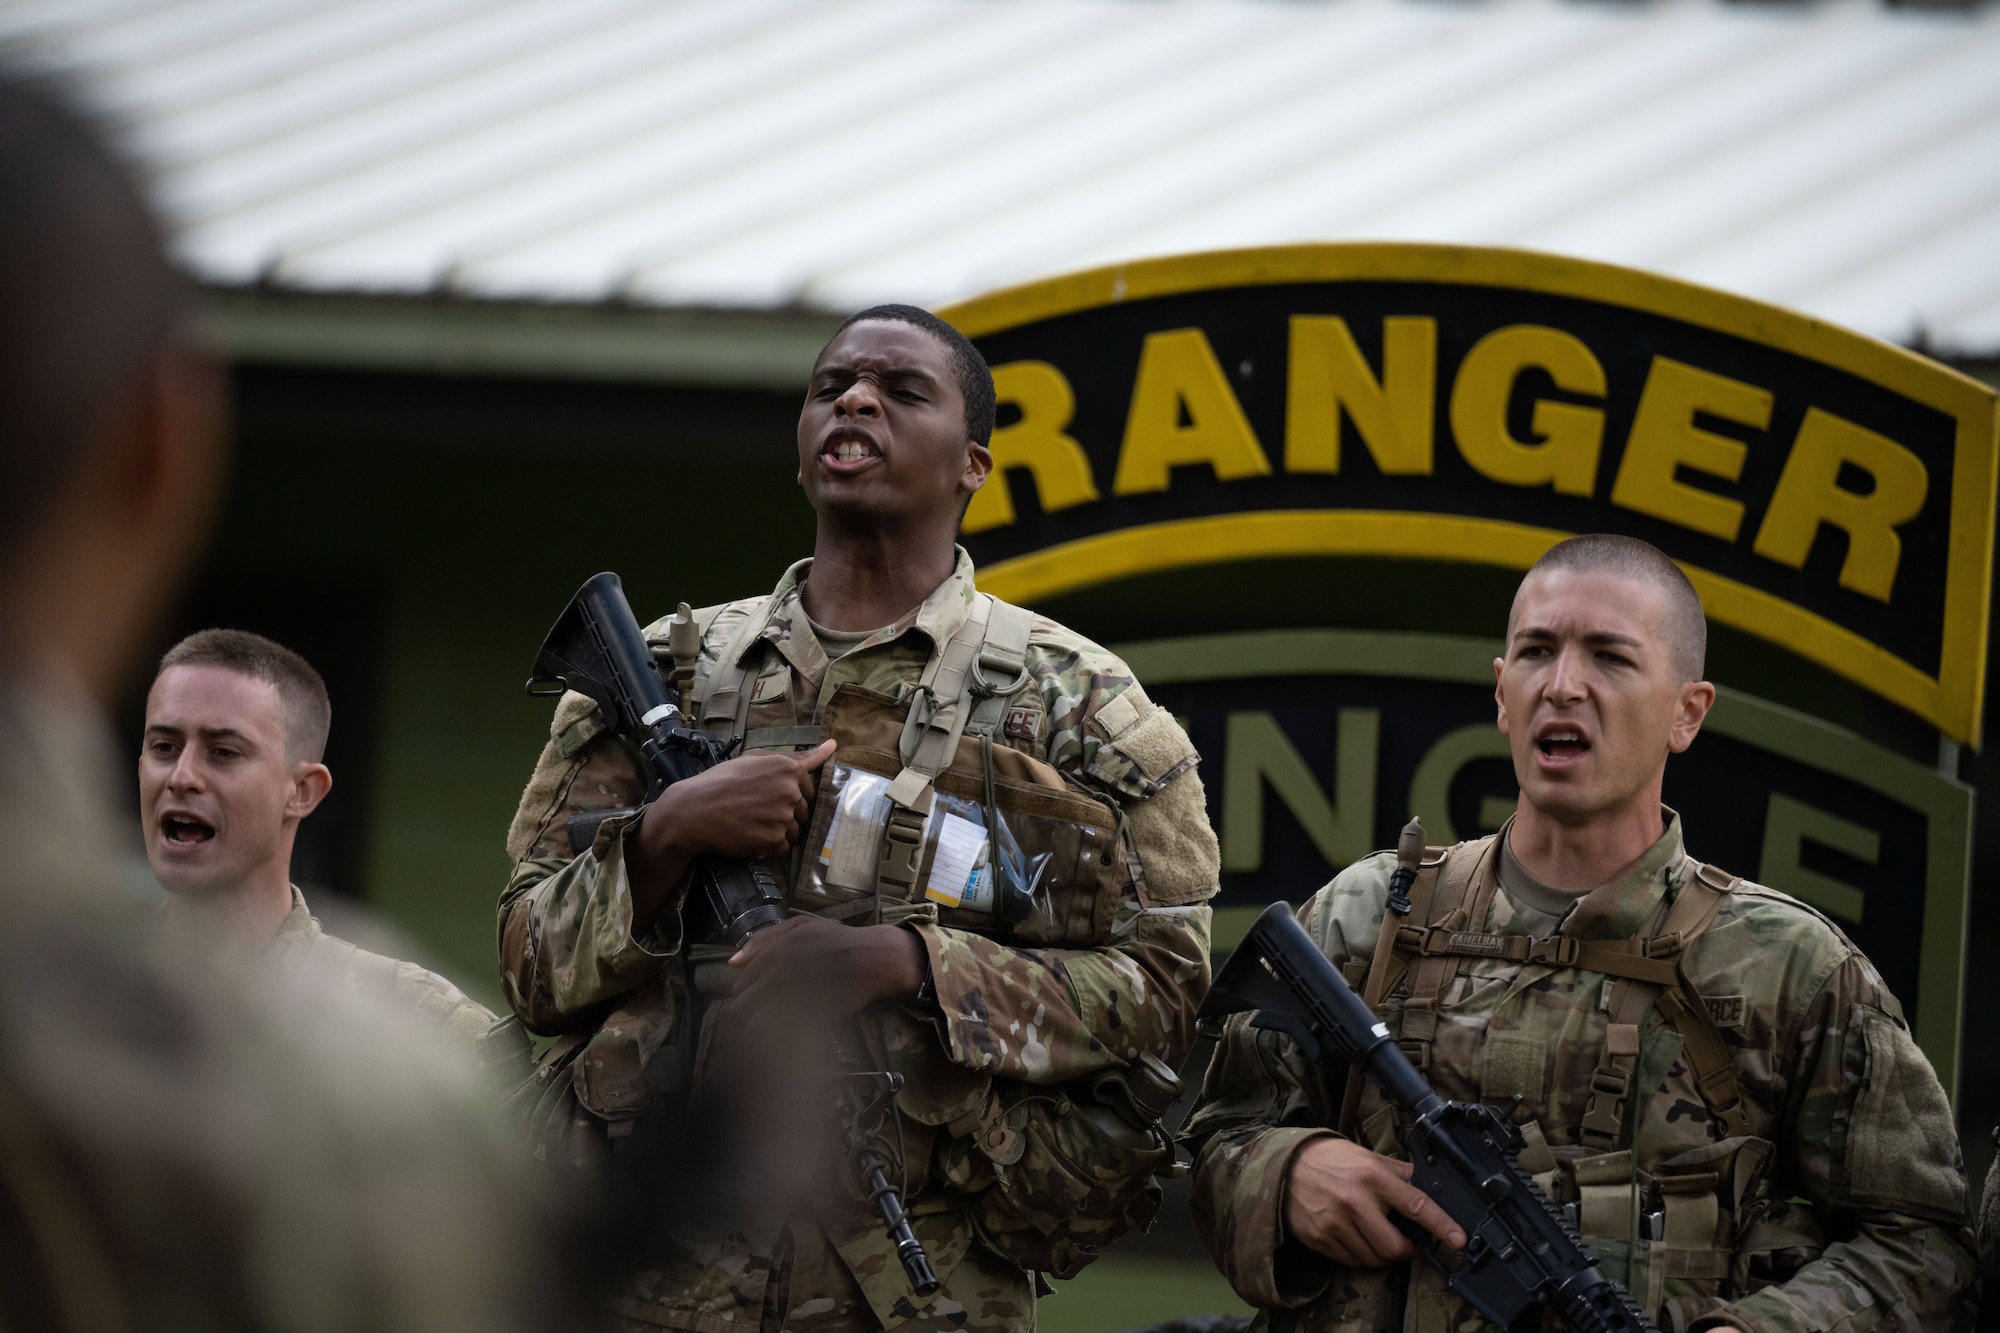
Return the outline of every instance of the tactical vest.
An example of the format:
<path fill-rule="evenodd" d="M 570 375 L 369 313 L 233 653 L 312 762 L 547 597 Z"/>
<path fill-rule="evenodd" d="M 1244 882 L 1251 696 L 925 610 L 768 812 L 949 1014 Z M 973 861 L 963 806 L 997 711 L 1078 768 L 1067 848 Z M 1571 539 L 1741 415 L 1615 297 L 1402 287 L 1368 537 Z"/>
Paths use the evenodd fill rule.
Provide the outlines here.
<path fill-rule="evenodd" d="M 957 631 L 934 651 L 914 687 L 896 698 L 847 682 L 820 704 L 818 724 L 752 728 L 746 722 L 756 692 L 753 649 L 767 621 L 760 608 L 725 645 L 710 676 L 691 691 L 701 727 L 727 741 L 741 736 L 745 749 L 800 750 L 834 738 L 839 748 L 820 774 L 810 826 L 794 854 L 788 908 L 840 920 L 878 922 L 923 919 L 1020 944 L 1085 948 L 1107 943 L 1118 899 L 1116 875 L 1120 828 L 1117 807 L 1075 790 L 1051 764 L 993 741 L 1013 697 L 1030 683 L 1026 662 L 1033 613 L 978 593 Z"/>
<path fill-rule="evenodd" d="M 1484 933 L 1468 927 L 1487 918 L 1495 895 L 1501 834 L 1448 848 L 1427 848 L 1411 890 L 1407 917 L 1386 909 L 1373 957 L 1349 961 L 1344 973 L 1374 1012 L 1401 997 L 1400 1047 L 1419 1068 L 1429 1071 L 1444 1000 L 1470 959 L 1491 959 L 1583 969 L 1610 977 L 1605 1048 L 1590 1078 L 1578 1146 L 1552 1150 L 1536 1121 L 1521 1126 L 1530 1143 L 1521 1161 L 1641 1304 L 1673 1333 L 1731 1297 L 1783 1279 L 1822 1251 L 1827 1241 L 1811 1212 L 1792 1205 L 1771 1188 L 1774 1144 L 1752 1134 L 1732 1053 L 1681 964 L 1688 947 L 1708 928 L 1741 880 L 1699 862 L 1636 937 L 1619 942 Z M 1634 1088 L 1647 1010 L 1655 1009 L 1680 1040 L 1679 1055 L 1710 1116 L 1708 1142 L 1658 1162 L 1637 1161 L 1632 1137 L 1648 1088 Z M 1358 1324 L 1396 1324 L 1419 1333 L 1450 1328 L 1453 1299 L 1428 1267 L 1416 1265 L 1404 1297 L 1373 1279 L 1360 1283 L 1359 1305 L 1411 1303 L 1406 1313 L 1355 1310 Z M 1381 1110 L 1362 1118 L 1363 1080 L 1350 1071 L 1337 1113 L 1340 1132 L 1381 1152 L 1397 1152 L 1392 1117 Z"/>
<path fill-rule="evenodd" d="M 768 601 L 758 607 L 723 647 L 705 683 L 692 670 L 701 640 L 720 608 L 689 615 L 694 630 L 654 647 L 666 679 L 681 686 L 703 729 L 751 749 L 800 750 L 831 737 L 839 745 L 821 771 L 807 833 L 795 851 L 787 908 L 858 924 L 927 921 L 1027 947 L 1095 948 L 1109 942 L 1120 897 L 1121 812 L 1113 802 L 1084 794 L 1049 763 L 995 741 L 1014 697 L 1031 683 L 1027 660 L 1033 613 L 977 593 L 960 627 L 933 652 L 914 686 L 894 697 L 847 682 L 819 704 L 817 725 L 750 727 L 749 714 L 763 678 L 754 649 L 768 620 Z M 1180 1091 L 1173 1070 L 1151 1055 L 1068 1085 L 1022 1085 L 936 1059 L 898 1094 L 913 1178 L 928 1178 L 957 1199 L 987 1247 L 1033 1271 L 1071 1278 L 1128 1229 L 1151 1224 L 1161 1198 L 1155 1175 L 1175 1173 L 1172 1139 L 1159 1122 Z M 878 1268 L 896 1280 L 896 1264 L 873 1265 L 842 1247 L 856 1273 Z M 1104 711 L 1134 709 L 1123 695 Z M 878 1242 L 872 1227 L 860 1245 Z"/>

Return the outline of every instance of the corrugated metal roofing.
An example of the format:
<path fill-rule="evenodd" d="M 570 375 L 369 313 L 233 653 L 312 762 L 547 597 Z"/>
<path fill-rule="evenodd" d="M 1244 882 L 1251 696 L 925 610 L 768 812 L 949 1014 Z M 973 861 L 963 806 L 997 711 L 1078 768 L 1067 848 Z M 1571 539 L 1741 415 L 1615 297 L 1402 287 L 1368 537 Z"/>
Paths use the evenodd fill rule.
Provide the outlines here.
<path fill-rule="evenodd" d="M 1553 0 L 710 0 L 5 0 L 0 34 L 50 50 L 82 71 L 155 171 L 187 258 L 209 282 L 345 292 L 457 294 L 469 298 L 842 310 L 889 298 L 931 304 L 1098 263 L 1178 251 L 1304 240 L 1421 239 L 1530 247 L 1625 263 L 1760 297 L 1881 336 L 1971 356 L 2000 354 L 2000 7 L 1927 13 L 1856 0 L 1754 5 L 1685 0 L 1622 4 Z"/>

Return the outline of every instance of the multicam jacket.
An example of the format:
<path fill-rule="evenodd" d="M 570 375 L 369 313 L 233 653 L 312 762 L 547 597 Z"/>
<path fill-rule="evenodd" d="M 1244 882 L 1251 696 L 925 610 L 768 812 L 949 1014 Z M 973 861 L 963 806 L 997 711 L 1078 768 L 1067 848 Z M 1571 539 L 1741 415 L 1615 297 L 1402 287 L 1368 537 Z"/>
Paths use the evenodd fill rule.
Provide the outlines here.
<path fill-rule="evenodd" d="M 346 988 L 375 995 L 394 1011 L 415 1014 L 455 1038 L 472 1044 L 494 1023 L 494 1015 L 445 978 L 416 964 L 376 954 L 324 932 L 295 885 L 292 890 L 292 908 L 280 925 L 269 949 L 269 958 L 282 974 L 290 975 L 309 967 L 323 976 L 338 977 Z"/>
<path fill-rule="evenodd" d="M 944 1284 L 936 1298 L 916 1304 L 880 1226 L 828 1220 L 821 1236 L 756 1234 L 714 1238 L 643 1272 L 619 1307 L 632 1321 L 716 1333 L 751 1326 L 848 1330 L 906 1325 L 970 1329 L 1031 1327 L 1035 1288 L 1025 1272 L 974 1241 L 965 1194 L 991 1175 L 967 1174 L 968 1151 L 949 1123 L 959 1110 L 976 1110 L 993 1087 L 1064 1083 L 1154 1054 L 1176 1065 L 1192 1040 L 1192 1014 L 1208 982 L 1210 909 L 1220 863 L 1189 741 L 1159 714 L 1119 658 L 1052 621 L 1036 619 L 1027 649 L 1028 685 L 1015 696 L 996 741 L 1051 764 L 1079 789 L 1113 803 L 1121 813 L 1120 897 L 1108 945 L 1092 948 L 1017 948 L 969 931 L 913 920 L 928 952 L 940 1016 L 931 1022 L 887 1015 L 885 1043 L 910 1081 L 900 1098 L 915 1226 Z M 680 922 L 663 918 L 643 941 L 633 939 L 620 831 L 601 833 L 591 852 L 572 857 L 564 827 L 569 814 L 635 803 L 644 790 L 629 752 L 606 736 L 587 699 L 566 695 L 508 838 L 515 868 L 498 910 L 503 983 L 512 1008 L 536 1032 L 559 1033 L 595 1021 L 605 1002 L 637 992 L 680 964 Z M 697 701 L 723 649 L 757 621 L 745 658 L 752 669 L 747 729 L 810 729 L 843 682 L 906 699 L 931 656 L 959 629 L 975 596 L 970 559 L 960 550 L 954 572 L 913 612 L 829 662 L 800 601 L 810 560 L 789 569 L 771 596 L 728 604 L 706 626 L 698 668 Z"/>
<path fill-rule="evenodd" d="M 1757 1333 L 1964 1328 L 1971 1319 L 1968 1189 L 1946 1099 L 1883 980 L 1835 926 L 1808 907 L 1768 888 L 1741 881 L 1680 959 L 1688 985 L 1703 998 L 1733 1056 L 1749 1132 L 1720 1139 L 1673 1028 L 1652 1011 L 1642 1025 L 1624 1141 L 1617 1152 L 1587 1153 L 1579 1137 L 1592 1074 L 1607 1050 L 1606 977 L 1572 967 L 1472 958 L 1442 995 L 1427 1075 L 1443 1097 L 1496 1103 L 1523 1096 L 1524 1167 L 1575 1208 L 1586 1240 L 1668 1333 L 1726 1323 Z M 1294 1155 L 1336 1118 L 1342 1085 L 1326 1088 L 1285 1037 L 1249 1027 L 1242 1014 L 1231 1020 L 1189 1130 L 1198 1150 L 1194 1204 L 1198 1227 L 1231 1283 L 1273 1329 L 1431 1332 L 1484 1326 L 1421 1259 L 1381 1271 L 1345 1270 L 1285 1235 L 1284 1184 Z M 1622 941 L 1644 933 L 1700 867 L 1684 853 L 1679 822 L 1669 810 L 1666 834 L 1621 877 L 1581 897 L 1561 921 L 1561 934 L 1579 941 Z M 1377 944 L 1394 856 L 1383 852 L 1351 866 L 1306 904 L 1301 918 L 1322 949 L 1358 985 Z M 1508 895 L 1505 872 L 1489 912 L 1464 930 L 1518 936 L 1546 919 Z M 1366 1146 L 1396 1156 L 1395 1111 L 1370 1087 L 1354 1121 Z M 1391 1032 L 1403 1035 L 1407 975 L 1380 1007 Z M 1478 855 L 1487 839 L 1453 853 Z"/>

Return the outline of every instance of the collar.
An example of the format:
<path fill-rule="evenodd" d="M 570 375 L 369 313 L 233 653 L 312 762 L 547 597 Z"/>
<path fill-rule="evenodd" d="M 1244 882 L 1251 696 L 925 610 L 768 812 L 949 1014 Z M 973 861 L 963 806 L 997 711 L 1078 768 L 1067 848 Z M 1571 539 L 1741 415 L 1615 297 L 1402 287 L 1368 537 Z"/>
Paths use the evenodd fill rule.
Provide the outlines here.
<path fill-rule="evenodd" d="M 293 967 L 303 960 L 322 933 L 321 927 L 310 911 L 299 889 L 291 885 L 292 906 L 273 937 L 269 947 L 269 956 L 272 962 L 283 968 Z"/>
<path fill-rule="evenodd" d="M 1612 880 L 1582 895 L 1564 924 L 1562 934 L 1581 940 L 1625 940 L 1639 936 L 1669 890 L 1680 885 L 1686 856 L 1678 813 L 1663 805 L 1661 810 L 1665 827 L 1661 836 L 1644 854 Z"/>
<path fill-rule="evenodd" d="M 761 642 L 771 643 L 802 676 L 818 681 L 824 674 L 828 660 L 802 604 L 802 591 L 813 563 L 810 556 L 790 566 L 775 587 L 758 633 L 745 642 L 745 657 Z M 849 651 L 860 652 L 916 634 L 926 638 L 926 657 L 961 627 L 976 595 L 974 563 L 964 548 L 954 545 L 954 569 L 918 606 L 889 625 L 878 629 Z"/>

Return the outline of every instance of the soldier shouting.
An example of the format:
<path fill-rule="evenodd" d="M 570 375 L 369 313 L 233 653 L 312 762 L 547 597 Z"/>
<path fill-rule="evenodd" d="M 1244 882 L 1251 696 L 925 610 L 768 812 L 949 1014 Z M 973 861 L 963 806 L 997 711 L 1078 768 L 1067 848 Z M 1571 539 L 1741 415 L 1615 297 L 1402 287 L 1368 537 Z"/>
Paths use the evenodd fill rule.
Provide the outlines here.
<path fill-rule="evenodd" d="M 1702 678 L 1707 630 L 1697 595 L 1677 567 L 1645 542 L 1601 534 L 1562 542 L 1545 554 L 1519 587 L 1496 672 L 1498 713 L 1521 789 L 1517 812 L 1501 833 L 1428 855 L 1406 916 L 1384 916 L 1394 855 L 1379 854 L 1350 866 L 1306 905 L 1301 919 L 1444 1097 L 1504 1104 L 1518 1095 L 1524 1165 L 1567 1210 L 1584 1238 L 1663 1330 L 1783 1333 L 1872 1327 L 1943 1330 L 1969 1322 L 1972 1279 L 1966 1182 L 1945 1096 L 1880 976 L 1832 923 L 1796 900 L 1697 862 L 1684 850 L 1681 820 L 1659 802 L 1667 757 L 1693 743 L 1716 693 Z M 1197 1222 L 1230 1283 L 1251 1303 L 1305 1330 L 1467 1329 L 1480 1323 L 1390 1220 L 1400 1214 L 1456 1247 L 1465 1235 L 1409 1183 L 1410 1165 L 1397 1159 L 1396 1112 L 1371 1088 L 1349 1092 L 1304 1064 L 1288 1039 L 1232 1019 L 1190 1130 L 1198 1145 Z"/>
<path fill-rule="evenodd" d="M 545 1154 L 589 1158 L 599 1129 L 614 1170 L 620 1143 L 669 1130 L 675 1098 L 709 1080 L 733 1033 L 775 1035 L 806 1007 L 821 1021 L 861 1016 L 872 1056 L 906 1076 L 889 1139 L 900 1143 L 914 1225 L 944 1285 L 934 1297 L 913 1292 L 881 1226 L 849 1189 L 803 1187 L 768 1221 L 667 1245 L 618 1298 L 628 1328 L 1027 1328 L 1033 1321 L 1037 1271 L 1072 1274 L 1115 1234 L 1151 1214 L 1156 1118 L 1208 976 L 1209 907 L 1220 865 L 1190 742 L 1113 655 L 1059 625 L 980 594 L 954 533 L 969 496 L 989 480 L 995 391 L 983 358 L 957 331 L 920 309 L 885 305 L 855 315 L 819 355 L 798 423 L 799 481 L 819 520 L 813 556 L 788 569 L 769 595 L 699 611 L 686 708 L 705 731 L 744 742 L 746 753 L 670 788 L 639 815 L 608 820 L 584 850 L 571 844 L 571 816 L 635 803 L 645 789 L 638 768 L 584 696 L 565 696 L 508 838 L 515 869 L 500 906 L 502 969 L 510 1004 L 532 1030 L 561 1036 L 551 1060 L 574 1060 L 577 1107 L 541 1137 Z M 780 858 L 792 917 L 736 948 L 714 938 L 683 895 L 690 864 L 700 857 Z M 704 958 L 728 962 L 739 978 L 726 1000 L 691 982 Z"/>

